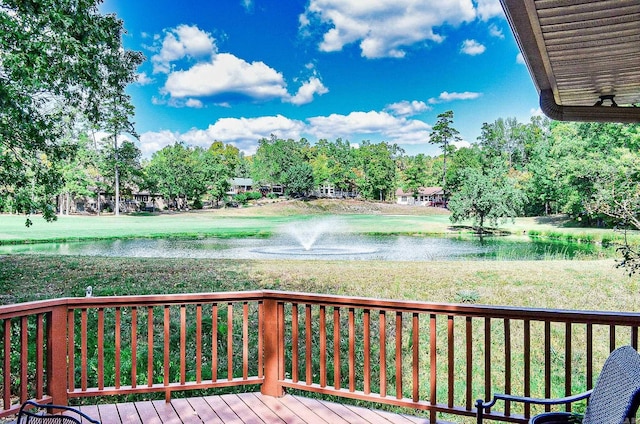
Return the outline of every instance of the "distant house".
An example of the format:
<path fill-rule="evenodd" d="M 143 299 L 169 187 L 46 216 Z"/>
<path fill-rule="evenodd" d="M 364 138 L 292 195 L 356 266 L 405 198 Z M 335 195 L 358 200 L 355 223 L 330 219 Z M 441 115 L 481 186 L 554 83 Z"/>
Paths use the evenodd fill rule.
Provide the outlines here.
<path fill-rule="evenodd" d="M 234 195 L 242 193 L 253 190 L 254 184 L 253 180 L 250 178 L 243 178 L 237 177 L 230 180 L 230 190 L 226 193 L 230 195 Z"/>
<path fill-rule="evenodd" d="M 415 195 L 410 191 L 406 192 L 399 188 L 396 192 L 397 204 L 423 206 L 446 207 L 446 203 L 444 193 L 442 187 L 420 187 Z"/>

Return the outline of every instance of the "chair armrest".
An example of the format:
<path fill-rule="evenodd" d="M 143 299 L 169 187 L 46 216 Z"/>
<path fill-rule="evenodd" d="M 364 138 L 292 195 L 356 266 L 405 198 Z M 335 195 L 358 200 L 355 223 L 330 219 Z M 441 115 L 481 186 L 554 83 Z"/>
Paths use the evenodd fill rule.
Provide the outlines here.
<path fill-rule="evenodd" d="M 487 408 L 492 406 L 499 400 L 518 402 L 524 403 L 544 405 L 552 405 L 572 403 L 589 397 L 593 390 L 590 390 L 582 393 L 561 398 L 549 399 L 527 397 L 496 393 L 491 401 L 487 402 L 482 402 L 482 407 Z"/>
<path fill-rule="evenodd" d="M 549 405 L 566 404 L 571 403 L 588 398 L 591 394 L 593 390 L 590 390 L 582 393 L 561 398 L 549 399 L 519 396 L 496 393 L 491 400 L 486 402 L 481 399 L 477 399 L 476 403 L 478 423 L 482 423 L 483 413 L 484 409 L 492 407 L 499 400 L 514 402 L 519 402 L 529 404 Z"/>

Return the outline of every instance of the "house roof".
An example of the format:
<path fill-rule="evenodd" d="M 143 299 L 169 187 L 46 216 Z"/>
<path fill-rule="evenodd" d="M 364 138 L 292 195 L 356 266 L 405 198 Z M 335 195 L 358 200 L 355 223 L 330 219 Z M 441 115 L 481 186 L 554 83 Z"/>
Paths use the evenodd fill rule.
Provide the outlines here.
<path fill-rule="evenodd" d="M 545 114 L 556 120 L 608 122 L 640 122 L 640 0 L 501 0 L 511 27 L 540 96 L 540 105 Z"/>
<path fill-rule="evenodd" d="M 236 177 L 231 179 L 231 184 L 234 186 L 253 186 L 253 180 L 250 178 L 244 178 Z"/>
<path fill-rule="evenodd" d="M 426 196 L 438 194 L 443 194 L 443 191 L 442 187 L 420 187 L 418 190 L 418 195 Z M 396 192 L 397 197 L 398 196 L 412 196 L 413 192 L 411 191 L 405 192 L 400 188 L 398 188 Z"/>

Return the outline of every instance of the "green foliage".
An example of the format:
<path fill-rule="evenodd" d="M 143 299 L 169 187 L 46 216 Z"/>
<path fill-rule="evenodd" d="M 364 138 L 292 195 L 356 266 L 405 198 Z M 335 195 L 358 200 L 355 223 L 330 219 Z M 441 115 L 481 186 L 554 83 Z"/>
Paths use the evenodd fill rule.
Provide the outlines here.
<path fill-rule="evenodd" d="M 459 131 L 452 127 L 454 114 L 452 110 L 449 110 L 438 115 L 438 119 L 432 128 L 429 140 L 429 143 L 437 145 L 441 147 L 443 154 L 443 165 L 442 184 L 444 188 L 447 184 L 446 177 L 447 172 L 446 163 L 447 156 L 449 153 L 451 143 L 462 140 L 459 136 Z"/>
<path fill-rule="evenodd" d="M 450 199 L 448 207 L 451 211 L 451 222 L 459 222 L 471 218 L 477 226 L 480 233 L 484 232 L 486 223 L 496 226 L 500 219 L 517 217 L 520 212 L 525 200 L 523 193 L 515 186 L 513 179 L 508 177 L 497 163 L 498 166 L 490 168 L 484 171 L 479 169 L 469 168 L 462 172 L 463 181 L 458 192 L 454 193 Z"/>
<path fill-rule="evenodd" d="M 17 212 L 29 214 L 40 210 L 48 220 L 54 219 L 54 210 L 50 204 L 52 197 L 63 184 L 61 169 L 51 165 L 63 160 L 72 160 L 77 148 L 71 141 L 78 123 L 87 122 L 100 128 L 110 128 L 109 123 L 115 115 L 106 113 L 103 106 L 121 94 L 121 104 L 125 103 L 124 86 L 135 79 L 135 67 L 144 60 L 141 54 L 123 49 L 121 38 L 123 31 L 122 22 L 113 15 L 100 15 L 97 1 L 72 2 L 51 0 L 24 1 L 4 0 L 0 9 L 0 182 L 0 196 L 13 198 L 8 204 Z M 122 123 L 126 123 L 130 114 L 119 114 Z"/>
<path fill-rule="evenodd" d="M 286 171 L 284 178 L 285 178 L 286 194 L 289 195 L 302 195 L 306 196 L 314 187 L 313 167 L 307 163 L 304 162 L 293 166 Z"/>
<path fill-rule="evenodd" d="M 364 140 L 360 145 L 356 152 L 356 163 L 358 171 L 356 182 L 362 196 L 366 199 L 385 200 L 394 194 L 396 175 L 396 158 L 404 152 L 396 145 L 391 145 L 385 142 L 374 144 Z"/>

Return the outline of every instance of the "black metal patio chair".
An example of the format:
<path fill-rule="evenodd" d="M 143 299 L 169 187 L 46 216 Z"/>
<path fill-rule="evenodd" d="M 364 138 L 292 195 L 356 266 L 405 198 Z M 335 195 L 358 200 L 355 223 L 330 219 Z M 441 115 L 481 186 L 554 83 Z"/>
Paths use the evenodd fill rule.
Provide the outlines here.
<path fill-rule="evenodd" d="M 595 386 L 592 390 L 576 395 L 558 399 L 543 399 L 500 394 L 495 394 L 492 400 L 485 402 L 481 399 L 476 401 L 477 413 L 477 424 L 483 423 L 484 408 L 490 408 L 499 400 L 545 405 L 568 404 L 580 400 L 588 398 L 588 405 L 582 419 L 582 424 L 609 424 L 636 423 L 635 417 L 640 403 L 640 356 L 636 350 L 630 346 L 624 346 L 613 351 L 605 362 L 603 368 Z M 534 416 L 530 419 L 529 424 L 545 424 L 574 422 L 576 416 L 569 412 L 548 412 Z"/>
<path fill-rule="evenodd" d="M 66 406 L 49 404 L 42 404 L 32 401 L 27 401 L 22 404 L 15 423 L 20 424 L 81 424 L 85 423 L 100 424 L 100 421 L 94 419 L 74 408 Z"/>

